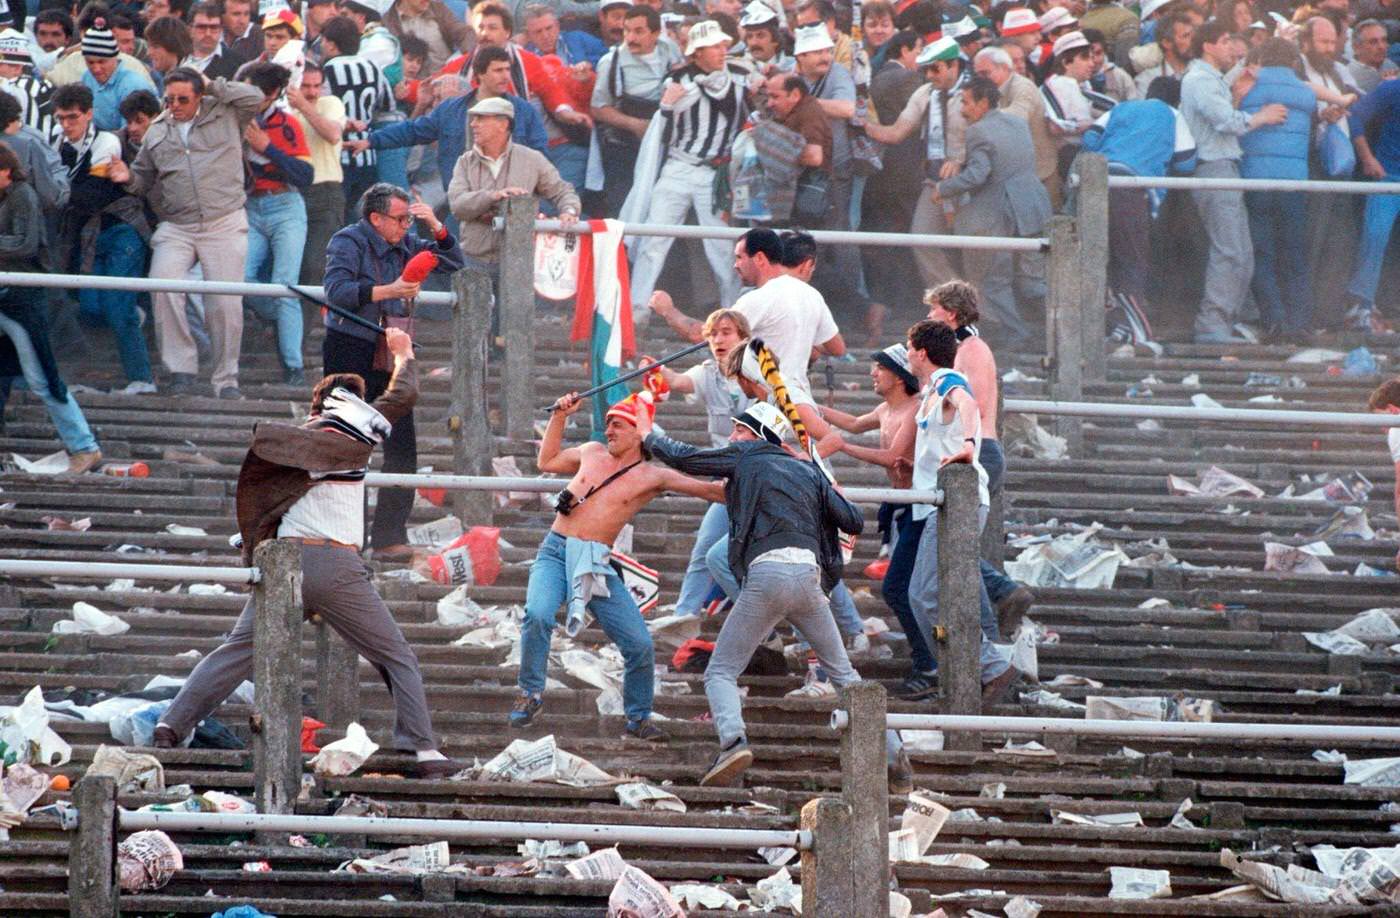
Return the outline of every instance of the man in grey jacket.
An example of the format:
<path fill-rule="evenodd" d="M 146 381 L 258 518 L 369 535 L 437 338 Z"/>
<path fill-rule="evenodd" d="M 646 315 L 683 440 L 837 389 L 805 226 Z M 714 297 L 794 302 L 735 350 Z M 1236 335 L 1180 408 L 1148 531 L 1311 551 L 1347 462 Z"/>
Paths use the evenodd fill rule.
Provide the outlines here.
<path fill-rule="evenodd" d="M 109 175 L 135 196 L 147 195 L 161 222 L 150 240 L 153 251 L 150 278 L 182 279 L 197 261 L 207 281 L 242 282 L 248 235 L 243 177 L 243 132 L 262 106 L 264 93 L 251 85 L 228 82 L 221 78 L 209 81 L 192 69 L 180 67 L 166 76 L 164 91 L 166 110 L 152 122 L 137 156 L 130 166 L 113 162 Z M 184 311 L 182 295 L 155 292 L 152 296 L 161 360 L 170 374 L 170 394 L 193 393 L 198 369 L 198 351 Z M 205 295 L 205 323 L 210 337 L 213 363 L 211 383 L 220 398 L 242 398 L 237 383 L 243 324 L 241 299 L 237 296 Z"/>
<path fill-rule="evenodd" d="M 969 199 L 958 206 L 954 227 L 959 235 L 1039 237 L 1052 212 L 1049 195 L 1036 173 L 1036 155 L 1027 121 L 997 108 L 1000 94 L 995 82 L 979 75 L 970 79 L 962 90 L 962 113 L 967 124 L 966 157 L 961 172 L 938 183 L 933 193 L 935 201 L 956 201 L 965 193 Z M 1042 302 L 1045 294 L 1042 256 L 1038 254 L 969 250 L 962 253 L 964 278 L 982 291 L 984 312 L 1010 336 L 1012 345 L 1030 337 L 1031 331 L 1022 318 L 1016 301 Z"/>

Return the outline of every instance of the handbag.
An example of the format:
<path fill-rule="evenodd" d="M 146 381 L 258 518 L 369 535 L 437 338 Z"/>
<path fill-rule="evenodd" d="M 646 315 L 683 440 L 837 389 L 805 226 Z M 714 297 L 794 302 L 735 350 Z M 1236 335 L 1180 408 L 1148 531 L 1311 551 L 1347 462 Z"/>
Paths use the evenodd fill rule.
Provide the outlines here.
<path fill-rule="evenodd" d="M 791 218 L 793 223 L 804 226 L 817 227 L 825 223 L 831 208 L 831 197 L 830 193 L 831 175 L 818 167 L 808 167 L 798 176 Z"/>
<path fill-rule="evenodd" d="M 1352 176 L 1356 167 L 1356 160 L 1352 140 L 1337 122 L 1326 125 L 1320 137 L 1318 149 L 1320 163 L 1325 174 L 1330 178 L 1342 178 Z"/>

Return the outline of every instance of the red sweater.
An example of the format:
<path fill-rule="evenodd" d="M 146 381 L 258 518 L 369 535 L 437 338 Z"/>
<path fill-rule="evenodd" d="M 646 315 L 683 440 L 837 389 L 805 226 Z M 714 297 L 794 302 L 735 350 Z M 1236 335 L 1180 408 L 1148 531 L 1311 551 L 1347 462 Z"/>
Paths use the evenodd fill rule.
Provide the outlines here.
<path fill-rule="evenodd" d="M 552 78 L 539 57 L 512 44 L 507 44 L 507 48 L 511 56 L 512 93 L 528 100 L 537 97 L 542 100 L 547 111 L 554 113 L 566 107 L 574 110 L 575 106 L 566 90 Z M 452 58 L 443 67 L 437 75 L 454 74 L 459 75 L 469 70 L 475 49 L 472 51 Z M 471 85 L 475 86 L 477 81 L 473 77 Z"/>

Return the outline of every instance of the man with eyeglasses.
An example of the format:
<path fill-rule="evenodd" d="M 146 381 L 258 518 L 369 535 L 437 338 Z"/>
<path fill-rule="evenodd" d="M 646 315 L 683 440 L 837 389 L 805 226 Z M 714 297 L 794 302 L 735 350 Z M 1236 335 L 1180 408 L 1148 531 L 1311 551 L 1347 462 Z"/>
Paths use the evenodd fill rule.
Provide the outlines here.
<path fill-rule="evenodd" d="M 224 27 L 221 15 L 222 11 L 219 3 L 209 0 L 193 6 L 190 24 L 190 34 L 193 50 L 181 65 L 192 68 L 210 79 L 225 78 L 230 80 L 247 60 L 223 44 Z"/>
<path fill-rule="evenodd" d="M 417 296 L 421 285 L 402 280 L 403 268 L 412 257 L 427 250 L 438 257 L 436 272 L 449 275 L 464 266 L 457 240 L 437 218 L 430 206 L 387 182 L 370 185 L 358 202 L 358 220 L 333 235 L 326 252 L 325 295 L 328 302 L 381 326 L 412 324 L 408 306 Z M 376 399 L 391 383 L 388 370 L 375 368 L 381 336 L 332 312 L 324 317 L 323 365 L 325 374 L 354 373 L 365 379 L 367 400 Z M 369 541 L 376 560 L 405 561 L 413 556 L 407 542 L 406 523 L 414 502 L 412 489 L 380 489 Z M 411 411 L 393 424 L 392 434 L 384 441 L 383 472 L 412 473 L 417 469 L 416 434 Z M 429 232 L 425 238 L 409 230 L 415 219 L 423 221 Z"/>
<path fill-rule="evenodd" d="M 166 76 L 164 98 L 166 113 L 153 122 L 134 161 L 128 166 L 117 159 L 109 165 L 109 177 L 135 196 L 148 195 L 160 223 L 150 240 L 153 252 L 149 276 L 161 279 L 183 279 L 197 260 L 207 281 L 242 282 L 248 242 L 243 156 L 243 134 L 264 103 L 263 91 L 253 86 L 219 80 L 207 81 L 195 70 L 181 66 Z M 180 294 L 154 293 L 152 297 L 161 360 L 170 374 L 169 394 L 186 395 L 194 393 L 198 368 L 198 352 Z M 205 323 L 211 341 L 212 385 L 219 398 L 239 399 L 238 370 L 243 326 L 242 303 L 238 296 L 205 294 Z"/>

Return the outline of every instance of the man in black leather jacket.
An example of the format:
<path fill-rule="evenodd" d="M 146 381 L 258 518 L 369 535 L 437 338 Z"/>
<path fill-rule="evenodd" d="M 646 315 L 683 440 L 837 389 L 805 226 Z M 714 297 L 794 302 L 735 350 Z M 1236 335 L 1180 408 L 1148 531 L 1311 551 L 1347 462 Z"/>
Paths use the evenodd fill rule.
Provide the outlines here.
<path fill-rule="evenodd" d="M 639 427 L 645 452 L 662 463 L 696 476 L 723 478 L 730 522 L 729 562 L 742 588 L 722 627 L 705 674 L 705 689 L 721 747 L 714 763 L 699 783 L 705 786 L 733 786 L 754 759 L 746 738 L 737 681 L 758 646 L 781 620 L 788 619 L 812 647 L 831 680 L 838 687 L 858 681 L 832 617 L 826 593 L 841 577 L 842 563 L 836 529 L 858 535 L 864 527 L 861 512 L 838 491 L 815 464 L 788 451 L 781 444 L 786 422 L 774 407 L 759 402 L 736 417 L 730 446 L 704 450 L 651 433 L 649 420 Z M 892 793 L 908 792 L 912 785 L 912 769 L 893 730 L 887 738 Z"/>

